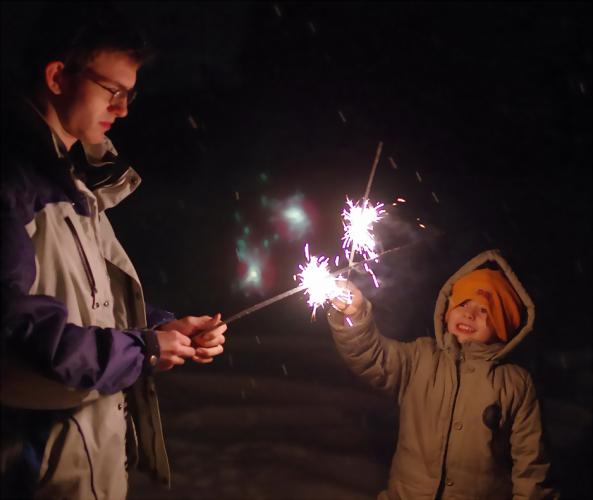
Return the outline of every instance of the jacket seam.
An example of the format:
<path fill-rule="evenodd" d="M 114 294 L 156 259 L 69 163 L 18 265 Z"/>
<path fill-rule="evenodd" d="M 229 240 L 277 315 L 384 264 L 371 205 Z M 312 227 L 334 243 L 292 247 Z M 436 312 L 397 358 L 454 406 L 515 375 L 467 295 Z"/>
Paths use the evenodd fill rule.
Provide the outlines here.
<path fill-rule="evenodd" d="M 83 444 L 89 465 L 90 471 L 90 477 L 91 489 L 95 500 L 98 500 L 98 496 L 95 489 L 94 472 L 91 458 L 90 454 L 84 434 L 81 427 L 79 423 L 74 416 L 69 417 L 73 420 L 77 428 L 82 439 Z"/>

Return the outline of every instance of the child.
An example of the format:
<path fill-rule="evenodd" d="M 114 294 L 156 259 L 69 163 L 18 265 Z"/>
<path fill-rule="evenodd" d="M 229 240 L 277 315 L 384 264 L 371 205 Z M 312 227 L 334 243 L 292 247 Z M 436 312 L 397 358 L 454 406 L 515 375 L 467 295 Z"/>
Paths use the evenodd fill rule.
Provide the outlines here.
<path fill-rule="evenodd" d="M 412 342 L 401 342 L 381 336 L 373 321 L 371 304 L 352 283 L 353 302 L 349 304 L 336 300 L 327 317 L 337 348 L 352 370 L 374 386 L 387 392 L 395 398 L 399 407 L 399 431 L 397 448 L 392 462 L 388 488 L 379 494 L 379 500 L 413 499 L 475 499 L 558 498 L 557 493 L 546 484 L 550 466 L 543 447 L 540 410 L 532 380 L 528 372 L 518 366 L 504 362 L 504 358 L 532 329 L 534 318 L 533 303 L 508 264 L 497 251 L 486 251 L 471 260 L 448 280 L 439 293 L 434 317 L 435 337 L 421 337 Z"/>

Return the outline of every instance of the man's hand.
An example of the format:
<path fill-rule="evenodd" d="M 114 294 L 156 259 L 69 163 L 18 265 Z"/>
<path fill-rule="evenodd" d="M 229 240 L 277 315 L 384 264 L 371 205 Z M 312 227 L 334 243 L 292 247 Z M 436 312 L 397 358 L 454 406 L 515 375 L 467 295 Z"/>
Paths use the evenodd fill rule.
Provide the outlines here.
<path fill-rule="evenodd" d="M 187 316 L 183 318 L 169 322 L 160 326 L 159 330 L 170 330 L 178 332 L 186 336 L 191 345 L 195 350 L 191 357 L 196 362 L 205 364 L 213 361 L 213 357 L 222 353 L 225 340 L 224 333 L 227 329 L 227 325 L 221 322 L 221 315 L 217 313 L 214 317 L 206 316 L 194 317 L 196 316 Z"/>
<path fill-rule="evenodd" d="M 342 287 L 347 288 L 350 290 L 352 297 L 352 302 L 349 304 L 335 298 L 332 302 L 332 306 L 337 310 L 341 312 L 355 321 L 360 319 L 364 311 L 364 297 L 359 289 L 351 282 L 338 281 L 337 284 Z"/>
<path fill-rule="evenodd" d="M 185 335 L 176 330 L 167 331 L 157 330 L 156 334 L 160 349 L 160 358 L 156 368 L 157 371 L 165 371 L 170 369 L 176 365 L 181 365 L 185 363 L 185 358 L 194 357 L 196 353 L 195 349 L 191 345 L 191 340 Z"/>

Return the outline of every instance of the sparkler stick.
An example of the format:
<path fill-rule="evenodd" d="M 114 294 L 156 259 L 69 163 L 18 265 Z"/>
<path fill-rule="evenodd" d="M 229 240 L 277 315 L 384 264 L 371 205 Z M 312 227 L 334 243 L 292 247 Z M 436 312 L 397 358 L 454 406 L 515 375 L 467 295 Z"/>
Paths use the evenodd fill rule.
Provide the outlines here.
<path fill-rule="evenodd" d="M 266 307 L 276 302 L 287 298 L 299 292 L 303 292 L 307 289 L 301 286 L 298 286 L 294 288 L 277 295 L 254 305 L 239 312 L 222 321 L 223 323 L 228 324 L 246 316 L 256 311 Z M 418 243 L 418 242 L 410 244 L 396 247 L 387 250 L 370 259 L 358 262 L 352 265 L 347 266 L 330 273 L 333 276 L 337 276 L 346 271 L 356 267 L 363 266 L 370 261 L 374 261 L 381 257 L 399 250 L 406 247 L 412 246 Z"/>
<path fill-rule="evenodd" d="M 376 170 L 378 164 L 382 149 L 383 145 L 382 140 L 378 145 L 367 184 L 364 196 L 362 203 L 363 211 L 366 206 Z M 350 277 L 351 267 L 353 262 L 354 256 L 354 252 L 352 251 L 354 247 L 354 242 L 352 242 L 351 251 L 350 251 L 347 281 Z"/>

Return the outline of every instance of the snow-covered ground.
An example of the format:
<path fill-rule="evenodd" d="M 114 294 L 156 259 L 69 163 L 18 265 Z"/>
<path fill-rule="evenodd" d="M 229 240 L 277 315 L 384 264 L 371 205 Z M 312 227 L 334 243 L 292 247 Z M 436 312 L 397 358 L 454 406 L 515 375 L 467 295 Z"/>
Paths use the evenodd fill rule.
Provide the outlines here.
<path fill-rule="evenodd" d="M 135 472 L 130 475 L 130 500 L 191 498 L 213 500 L 249 499 L 290 500 L 373 500 L 386 483 L 389 465 L 395 443 L 396 410 L 389 399 L 368 388 L 349 372 L 335 350 L 323 318 L 316 323 L 288 326 L 280 333 L 263 315 L 229 329 L 226 352 L 210 366 L 188 365 L 158 376 L 157 381 L 172 475 L 172 489 L 168 491 L 152 484 L 148 478 Z M 554 454 L 558 484 L 569 499 L 591 498 L 591 480 L 588 474 L 591 458 L 591 411 L 581 405 L 555 398 L 543 400 L 547 429 Z"/>

